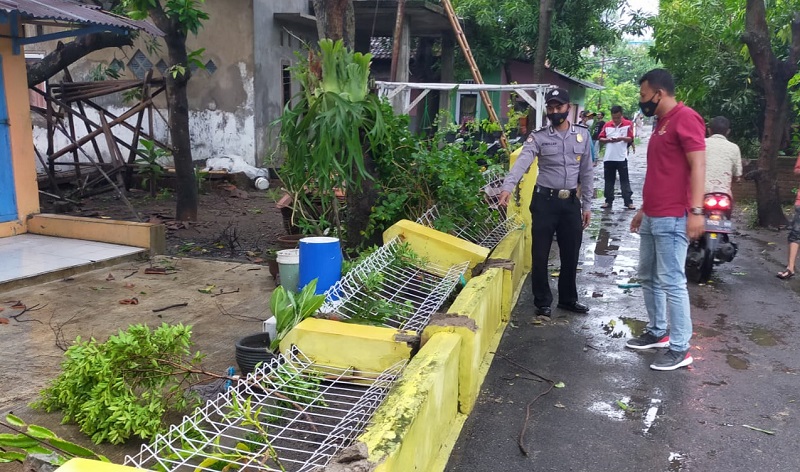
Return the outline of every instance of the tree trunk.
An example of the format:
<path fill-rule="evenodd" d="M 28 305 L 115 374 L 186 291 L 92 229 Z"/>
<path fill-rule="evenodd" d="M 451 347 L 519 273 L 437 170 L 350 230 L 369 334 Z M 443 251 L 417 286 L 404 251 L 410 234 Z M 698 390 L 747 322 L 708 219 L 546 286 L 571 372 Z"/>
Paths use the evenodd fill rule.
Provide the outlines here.
<path fill-rule="evenodd" d="M 784 124 L 788 115 L 788 98 L 786 94 L 786 88 L 784 83 L 783 91 L 777 90 L 765 91 L 766 97 L 766 112 L 762 137 L 757 164 L 758 171 L 755 176 L 756 188 L 758 220 L 760 226 L 769 227 L 778 227 L 787 223 L 786 218 L 782 210 L 777 179 L 777 156 L 782 140 Z"/>
<path fill-rule="evenodd" d="M 536 84 L 545 83 L 545 68 L 551 30 L 551 21 L 554 8 L 554 0 L 540 0 L 539 13 L 538 37 L 533 66 L 533 82 Z"/>
<path fill-rule="evenodd" d="M 347 204 L 345 219 L 346 233 L 346 248 L 352 250 L 381 244 L 382 234 L 376 231 L 368 240 L 364 238 L 364 233 L 368 226 L 372 208 L 377 201 L 378 192 L 373 179 L 363 179 L 360 189 L 348 188 L 346 196 Z M 367 150 L 364 154 L 364 165 L 369 175 L 376 175 L 375 163 Z M 357 169 L 353 168 L 352 172 L 357 173 Z"/>
<path fill-rule="evenodd" d="M 314 13 L 316 17 L 318 35 L 320 39 L 343 40 L 344 45 L 351 49 L 355 49 L 355 26 L 354 11 L 352 0 L 313 0 Z"/>
<path fill-rule="evenodd" d="M 780 204 L 777 180 L 777 155 L 789 113 L 787 88 L 789 81 L 798 69 L 797 62 L 800 57 L 800 13 L 796 12 L 791 25 L 792 39 L 788 58 L 782 61 L 777 58 L 772 48 L 766 17 L 765 6 L 763 0 L 747 0 L 745 23 L 745 32 L 741 39 L 746 45 L 762 83 L 766 100 L 764 127 L 762 135 L 758 161 L 758 170 L 755 175 L 757 190 L 758 225 L 768 227 L 777 227 L 787 223 Z"/>
<path fill-rule="evenodd" d="M 189 111 L 187 91 L 187 86 L 191 71 L 187 62 L 186 35 L 176 21 L 167 18 L 159 5 L 150 9 L 151 16 L 156 24 L 165 34 L 164 38 L 167 48 L 170 66 L 184 66 L 183 74 L 179 73 L 174 76 L 169 70 L 166 74 L 166 84 L 167 104 L 169 111 L 168 123 L 176 175 L 177 191 L 176 220 L 185 221 L 196 221 L 198 212 L 198 192 L 192 156 L 189 126 Z"/>
<path fill-rule="evenodd" d="M 133 46 L 131 35 L 124 35 L 107 33 L 97 33 L 81 36 L 66 44 L 59 42 L 55 50 L 45 56 L 42 60 L 30 65 L 27 71 L 28 86 L 32 87 L 47 80 L 63 70 L 70 65 L 92 52 L 109 47 Z"/>

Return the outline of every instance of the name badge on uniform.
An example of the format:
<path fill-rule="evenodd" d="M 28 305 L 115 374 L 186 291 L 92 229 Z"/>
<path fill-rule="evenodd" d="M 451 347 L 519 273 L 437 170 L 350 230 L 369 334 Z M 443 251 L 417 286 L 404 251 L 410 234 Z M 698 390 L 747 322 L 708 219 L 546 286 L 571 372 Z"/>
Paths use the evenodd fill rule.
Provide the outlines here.
<path fill-rule="evenodd" d="M 580 134 L 579 133 L 576 137 L 577 142 L 580 143 L 583 141 L 582 135 Z"/>

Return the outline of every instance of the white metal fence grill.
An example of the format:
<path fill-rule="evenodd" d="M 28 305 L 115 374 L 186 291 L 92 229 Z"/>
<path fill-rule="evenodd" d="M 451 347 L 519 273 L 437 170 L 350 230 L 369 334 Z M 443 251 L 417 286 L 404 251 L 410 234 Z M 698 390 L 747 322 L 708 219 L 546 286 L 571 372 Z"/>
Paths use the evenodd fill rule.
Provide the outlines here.
<path fill-rule="evenodd" d="M 398 238 L 394 238 L 355 266 L 326 292 L 326 301 L 320 310 L 325 316 L 375 324 L 387 327 L 419 332 L 427 325 L 432 314 L 441 307 L 463 276 L 469 264 L 468 260 L 448 268 L 425 262 L 423 268 L 406 261 L 397 261 L 402 244 Z"/>
<path fill-rule="evenodd" d="M 241 378 L 226 392 L 185 418 L 181 424 L 171 426 L 167 433 L 159 436 L 150 444 L 143 445 L 138 455 L 126 457 L 125 464 L 145 469 L 169 471 L 202 471 L 241 470 L 311 472 L 326 465 L 337 452 L 353 443 L 384 399 L 405 365 L 402 361 L 384 372 L 374 373 L 316 365 L 294 347 L 287 356 L 274 359 L 267 365 L 260 366 L 245 378 Z"/>

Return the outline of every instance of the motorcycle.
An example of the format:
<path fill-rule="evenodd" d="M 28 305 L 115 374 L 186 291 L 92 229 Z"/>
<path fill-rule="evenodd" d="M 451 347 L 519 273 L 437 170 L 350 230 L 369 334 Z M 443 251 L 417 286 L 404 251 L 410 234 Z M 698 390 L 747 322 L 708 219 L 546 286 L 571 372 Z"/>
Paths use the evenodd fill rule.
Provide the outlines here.
<path fill-rule="evenodd" d="M 731 241 L 731 235 L 734 231 L 734 225 L 731 219 L 733 207 L 731 196 L 725 193 L 716 192 L 706 194 L 704 198 L 705 233 L 698 240 L 691 243 L 688 249 L 686 263 L 686 272 L 689 279 L 699 283 L 709 282 L 714 265 L 732 261 L 738 250 L 737 244 Z"/>

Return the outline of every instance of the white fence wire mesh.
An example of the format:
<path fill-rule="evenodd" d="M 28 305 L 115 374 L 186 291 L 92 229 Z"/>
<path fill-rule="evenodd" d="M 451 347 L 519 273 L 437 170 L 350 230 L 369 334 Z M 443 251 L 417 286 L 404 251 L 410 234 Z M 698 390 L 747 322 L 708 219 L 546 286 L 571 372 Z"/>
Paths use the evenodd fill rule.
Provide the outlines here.
<path fill-rule="evenodd" d="M 489 170 L 483 174 L 487 184 L 482 188 L 490 212 L 488 218 L 481 221 L 462 215 L 463 220 L 460 226 L 448 232 L 452 235 L 489 249 L 496 247 L 505 236 L 511 232 L 522 227 L 523 223 L 518 215 L 508 216 L 505 209 L 496 204 L 499 196 L 505 173 L 497 170 Z M 431 228 L 436 228 L 436 221 L 441 217 L 439 208 L 435 205 L 418 218 L 416 222 Z"/>
<path fill-rule="evenodd" d="M 446 268 L 426 262 L 420 267 L 401 257 L 402 243 L 395 237 L 354 267 L 326 292 L 326 301 L 319 311 L 328 317 L 357 320 L 387 327 L 419 332 L 427 325 L 432 314 L 441 307 L 463 276 L 469 265 L 468 261 Z"/>
<path fill-rule="evenodd" d="M 288 354 L 259 367 L 245 378 L 241 378 L 227 391 L 186 417 L 181 424 L 172 426 L 166 434 L 160 435 L 150 444 L 143 445 L 138 455 L 126 457 L 125 464 L 145 469 L 168 471 L 198 471 L 241 470 L 311 472 L 328 464 L 334 455 L 351 444 L 362 432 L 404 367 L 406 362 L 400 362 L 383 372 L 374 373 L 316 365 L 294 347 Z"/>

